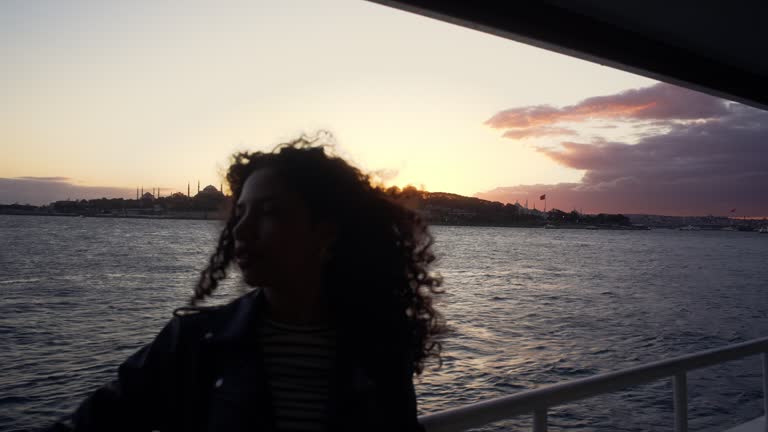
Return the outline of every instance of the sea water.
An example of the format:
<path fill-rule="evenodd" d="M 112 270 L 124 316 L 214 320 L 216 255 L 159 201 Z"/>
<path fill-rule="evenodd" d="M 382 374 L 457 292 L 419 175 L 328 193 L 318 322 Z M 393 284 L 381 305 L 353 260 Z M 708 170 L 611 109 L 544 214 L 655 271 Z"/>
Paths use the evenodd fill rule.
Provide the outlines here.
<path fill-rule="evenodd" d="M 768 335 L 768 236 L 755 233 L 663 230 L 637 231 L 568 230 L 433 226 L 439 260 L 435 269 L 443 275 L 446 294 L 437 302 L 450 328 L 443 341 L 443 366 L 438 370 L 429 367 L 416 382 L 420 413 L 427 413 L 552 384 Z M 0 216 L 0 431 L 20 431 L 40 427 L 73 410 L 86 395 L 113 378 L 119 363 L 156 335 L 176 307 L 183 305 L 215 244 L 221 224 L 215 221 L 154 220 L 15 216 Z M 671 430 L 673 426 L 671 381 L 666 379 L 551 409 L 550 429 L 625 431 Z M 760 359 L 750 358 L 689 373 L 689 413 L 691 430 L 717 431 L 761 415 Z M 520 430 L 531 426 L 530 416 L 522 416 L 478 430 Z M 234 272 L 217 301 L 227 301 L 242 292 Z"/>

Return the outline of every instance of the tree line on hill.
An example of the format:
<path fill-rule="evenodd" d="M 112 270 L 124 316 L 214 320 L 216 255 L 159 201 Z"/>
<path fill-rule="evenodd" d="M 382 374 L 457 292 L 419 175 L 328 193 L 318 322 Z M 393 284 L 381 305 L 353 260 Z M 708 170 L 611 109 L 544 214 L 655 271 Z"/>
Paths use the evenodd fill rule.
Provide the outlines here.
<path fill-rule="evenodd" d="M 449 193 L 423 191 L 411 186 L 401 189 L 394 187 L 387 189 L 387 193 L 392 197 L 402 202 L 408 207 L 417 211 L 429 224 L 454 225 L 513 226 L 520 226 L 543 225 L 547 223 L 571 225 L 607 225 L 630 226 L 630 218 L 620 214 L 608 214 L 586 215 L 575 211 L 567 212 L 556 209 L 545 212 L 531 209 L 527 209 L 519 204 L 512 204 L 486 200 Z"/>
<path fill-rule="evenodd" d="M 507 226 L 532 226 L 548 224 L 579 225 L 630 225 L 630 220 L 626 216 L 611 214 L 585 215 L 575 211 L 567 212 L 556 209 L 545 212 L 528 209 L 520 205 L 491 201 L 444 192 L 428 192 L 409 186 L 405 188 L 391 187 L 384 191 L 392 199 L 417 212 L 428 224 L 443 225 Z M 9 205 L 0 205 L 0 213 L 33 214 L 67 214 L 93 216 L 104 215 L 122 216 L 129 213 L 143 215 L 170 215 L 188 212 L 214 212 L 220 215 L 225 215 L 230 199 L 211 185 L 192 197 L 179 192 L 159 198 L 147 193 L 138 199 L 108 198 L 57 201 L 42 207 L 15 204 Z"/>

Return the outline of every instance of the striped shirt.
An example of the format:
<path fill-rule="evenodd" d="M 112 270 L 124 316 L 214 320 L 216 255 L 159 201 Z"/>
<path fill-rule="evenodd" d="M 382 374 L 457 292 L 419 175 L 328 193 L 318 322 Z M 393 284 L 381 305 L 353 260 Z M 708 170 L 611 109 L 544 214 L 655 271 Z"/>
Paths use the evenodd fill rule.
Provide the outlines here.
<path fill-rule="evenodd" d="M 328 409 L 328 402 L 333 373 L 336 349 L 335 332 L 330 327 L 304 326 L 295 326 L 264 319 L 260 327 L 259 334 L 263 351 L 263 360 L 274 407 L 277 430 L 283 432 L 314 431 L 327 431 Z"/>

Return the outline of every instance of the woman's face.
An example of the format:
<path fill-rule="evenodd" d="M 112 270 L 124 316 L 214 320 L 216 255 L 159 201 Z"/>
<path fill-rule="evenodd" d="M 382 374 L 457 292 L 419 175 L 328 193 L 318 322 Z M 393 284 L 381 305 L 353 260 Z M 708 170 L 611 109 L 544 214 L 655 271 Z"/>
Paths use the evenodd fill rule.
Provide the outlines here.
<path fill-rule="evenodd" d="M 264 287 L 278 287 L 282 285 L 294 285 L 303 278 L 320 276 L 325 259 L 326 252 L 332 240 L 331 231 L 326 224 L 313 222 L 304 201 L 298 193 L 290 189 L 275 171 L 268 169 L 258 169 L 246 179 L 234 211 L 238 221 L 233 231 L 235 242 L 235 259 L 242 272 L 245 281 L 248 285 Z"/>

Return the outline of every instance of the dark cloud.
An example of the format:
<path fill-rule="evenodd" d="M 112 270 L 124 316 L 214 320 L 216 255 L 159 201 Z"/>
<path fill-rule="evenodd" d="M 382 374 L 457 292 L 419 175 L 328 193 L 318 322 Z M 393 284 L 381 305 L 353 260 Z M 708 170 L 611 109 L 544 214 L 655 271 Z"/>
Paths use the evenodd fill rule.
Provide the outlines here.
<path fill-rule="evenodd" d="M 71 179 L 67 177 L 42 177 L 28 176 L 25 176 L 21 177 L 17 177 L 17 179 L 39 181 L 63 182 L 65 182 L 72 180 Z"/>
<path fill-rule="evenodd" d="M 92 199 L 105 197 L 110 198 L 129 198 L 135 196 L 135 190 L 124 188 L 92 186 L 82 186 L 71 183 L 71 179 L 66 177 L 33 177 L 27 176 L 14 178 L 0 178 L 0 204 L 10 204 L 14 203 L 40 205 L 60 200 L 73 199 Z"/>
<path fill-rule="evenodd" d="M 672 125 L 665 133 L 644 137 L 636 144 L 598 141 L 590 143 L 566 142 L 557 148 L 542 148 L 538 150 L 563 166 L 586 171 L 581 182 L 550 185 L 526 185 L 499 188 L 476 195 L 482 198 L 512 202 L 546 193 L 549 199 L 549 206 L 568 210 L 581 208 L 589 212 L 657 213 L 670 214 L 727 214 L 730 209 L 737 208 L 737 215 L 768 215 L 768 112 L 734 104 L 724 105 L 726 111 L 697 108 L 699 113 L 717 114 L 716 118 L 706 121 Z M 711 108 L 719 105 L 712 102 L 704 104 Z M 702 98 L 716 99 L 702 94 Z"/>
<path fill-rule="evenodd" d="M 537 130 L 561 123 L 583 122 L 596 120 L 655 121 L 713 119 L 728 115 L 728 104 L 723 100 L 697 92 L 664 83 L 660 83 L 649 87 L 628 90 L 614 95 L 591 97 L 573 105 L 560 108 L 549 105 L 525 106 L 499 111 L 484 123 L 490 127 L 500 129 L 507 129 L 504 136 L 509 138 L 543 136 L 548 134 L 536 134 Z"/>

